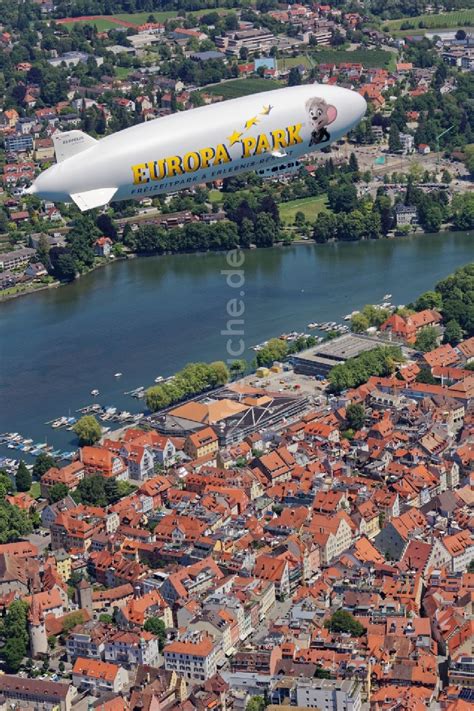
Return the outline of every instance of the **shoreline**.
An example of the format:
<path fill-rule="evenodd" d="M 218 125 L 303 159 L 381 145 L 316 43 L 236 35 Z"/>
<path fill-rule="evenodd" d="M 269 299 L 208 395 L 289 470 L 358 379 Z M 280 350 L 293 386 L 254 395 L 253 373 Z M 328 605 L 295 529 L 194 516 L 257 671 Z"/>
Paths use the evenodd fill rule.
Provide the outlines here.
<path fill-rule="evenodd" d="M 104 261 L 94 266 L 86 272 L 78 276 L 71 282 L 66 282 L 56 281 L 50 284 L 46 284 L 36 289 L 28 290 L 15 294 L 4 296 L 0 293 L 0 304 L 9 302 L 21 297 L 29 296 L 54 288 L 60 288 L 68 286 L 93 272 L 101 269 L 114 263 L 137 259 L 154 257 L 175 256 L 183 254 L 218 254 L 227 250 L 214 250 L 210 249 L 205 251 L 167 252 L 160 254 L 155 252 L 145 253 L 140 253 L 132 252 L 128 254 Z M 406 235 L 399 235 L 393 234 L 374 240 L 369 240 L 365 239 L 350 241 L 338 240 L 329 240 L 324 244 L 316 242 L 313 238 L 304 239 L 300 238 L 292 240 L 290 244 L 282 240 L 274 244 L 270 247 L 266 247 L 261 249 L 280 249 L 295 246 L 306 246 L 310 245 L 323 246 L 326 244 L 355 244 L 365 242 L 380 242 L 387 241 L 402 240 L 413 237 L 421 237 L 427 235 L 434 235 L 446 233 L 454 234 L 469 233 L 469 231 L 456 230 L 450 229 L 450 225 L 443 225 L 439 232 L 435 233 L 430 233 L 420 230 L 416 230 Z M 243 250 L 254 251 L 255 247 L 244 248 L 236 247 Z"/>

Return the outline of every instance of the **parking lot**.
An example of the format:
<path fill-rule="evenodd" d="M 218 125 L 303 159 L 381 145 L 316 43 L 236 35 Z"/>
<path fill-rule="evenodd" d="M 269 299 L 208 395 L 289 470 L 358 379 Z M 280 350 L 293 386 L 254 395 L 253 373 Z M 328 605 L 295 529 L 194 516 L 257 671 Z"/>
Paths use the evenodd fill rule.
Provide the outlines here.
<path fill-rule="evenodd" d="M 271 372 L 264 377 L 257 377 L 255 374 L 245 377 L 242 382 L 253 387 L 259 387 L 274 392 L 290 392 L 304 394 L 308 396 L 316 402 L 325 403 L 324 388 L 328 381 L 321 381 L 314 378 L 314 377 L 296 374 L 292 370 L 279 373 Z"/>

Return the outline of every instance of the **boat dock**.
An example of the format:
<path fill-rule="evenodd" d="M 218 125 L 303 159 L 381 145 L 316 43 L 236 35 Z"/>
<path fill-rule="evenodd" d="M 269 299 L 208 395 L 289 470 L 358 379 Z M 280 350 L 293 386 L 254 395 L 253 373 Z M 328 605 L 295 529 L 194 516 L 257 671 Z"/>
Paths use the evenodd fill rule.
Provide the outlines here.
<path fill-rule="evenodd" d="M 113 406 L 104 406 L 94 403 L 80 408 L 76 411 L 82 415 L 92 414 L 102 421 L 125 424 L 138 424 L 144 417 L 144 413 L 133 414 L 125 410 L 121 411 Z"/>
<path fill-rule="evenodd" d="M 46 453 L 60 461 L 65 460 L 71 461 L 77 457 L 77 451 L 63 451 L 59 449 L 54 449 L 54 446 L 44 442 L 35 443 L 32 438 L 27 438 L 20 434 L 15 432 L 11 433 L 8 432 L 0 434 L 0 445 L 6 446 L 9 449 L 33 456 L 34 457 L 42 453 Z M 4 462 L 5 466 L 11 466 L 17 459 L 0 458 Z"/>

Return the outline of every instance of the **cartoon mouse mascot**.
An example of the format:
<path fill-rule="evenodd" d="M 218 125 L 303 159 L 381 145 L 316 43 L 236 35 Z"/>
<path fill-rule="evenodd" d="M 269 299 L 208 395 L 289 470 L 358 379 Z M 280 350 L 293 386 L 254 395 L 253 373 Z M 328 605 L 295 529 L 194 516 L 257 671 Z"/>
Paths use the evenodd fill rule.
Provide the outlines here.
<path fill-rule="evenodd" d="M 337 116 L 337 110 L 335 106 L 326 103 L 324 99 L 315 97 L 309 100 L 305 106 L 311 120 L 312 130 L 309 146 L 327 142 L 330 140 L 330 134 L 327 129 L 328 125 L 334 122 Z"/>

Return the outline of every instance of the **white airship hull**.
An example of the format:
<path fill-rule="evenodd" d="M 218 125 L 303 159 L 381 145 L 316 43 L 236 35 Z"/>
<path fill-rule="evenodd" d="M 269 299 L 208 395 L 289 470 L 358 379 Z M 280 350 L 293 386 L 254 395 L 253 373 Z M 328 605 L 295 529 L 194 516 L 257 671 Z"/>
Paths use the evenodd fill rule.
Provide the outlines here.
<path fill-rule="evenodd" d="M 59 134 L 54 139 L 58 163 L 39 176 L 28 192 L 56 202 L 75 202 L 82 211 L 114 201 L 142 198 L 176 191 L 253 170 L 264 176 L 278 173 L 281 167 L 296 165 L 298 158 L 311 152 L 320 150 L 339 139 L 359 122 L 366 110 L 366 102 L 359 94 L 339 87 L 312 84 L 275 90 L 198 108 L 142 123 L 97 141 L 78 130 Z"/>

